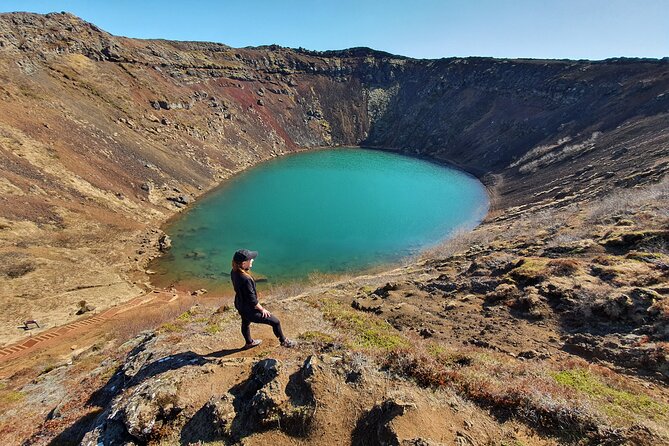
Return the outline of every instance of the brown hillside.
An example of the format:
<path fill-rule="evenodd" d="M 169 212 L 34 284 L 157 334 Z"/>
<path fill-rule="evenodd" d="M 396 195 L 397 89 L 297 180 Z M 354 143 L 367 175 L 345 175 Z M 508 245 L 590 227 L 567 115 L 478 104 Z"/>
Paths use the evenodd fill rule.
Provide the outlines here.
<path fill-rule="evenodd" d="M 148 302 L 154 289 L 144 269 L 157 254 L 161 224 L 202 194 L 246 167 L 283 154 L 319 147 L 357 145 L 396 151 L 456 165 L 478 176 L 490 190 L 493 208 L 482 226 L 396 270 L 295 290 L 280 290 L 266 299 L 301 343 L 296 350 L 280 350 L 272 343 L 256 351 L 235 351 L 238 321 L 233 313 L 208 307 L 225 301 L 211 297 L 169 323 L 164 321 L 186 309 L 178 291 L 169 308 L 147 303 L 142 314 L 119 310 L 83 337 L 81 327 L 54 343 L 0 361 L 0 434 L 12 444 L 123 444 L 259 443 L 302 444 L 667 444 L 669 419 L 668 203 L 666 175 L 669 165 L 669 60 L 629 59 L 593 61 L 468 59 L 417 60 L 361 48 L 326 53 L 271 47 L 235 49 L 221 44 L 130 39 L 111 35 L 70 14 L 0 13 L 0 346 L 75 320 L 80 300 L 100 311 L 128 302 Z M 27 319 L 38 319 L 43 328 L 28 333 L 16 328 Z M 157 332 L 133 336 L 159 324 Z"/>

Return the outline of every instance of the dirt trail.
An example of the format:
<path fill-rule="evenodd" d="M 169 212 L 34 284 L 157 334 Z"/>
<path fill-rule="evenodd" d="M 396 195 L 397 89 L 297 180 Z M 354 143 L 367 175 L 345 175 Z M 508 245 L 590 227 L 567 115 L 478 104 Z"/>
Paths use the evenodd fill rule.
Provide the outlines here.
<path fill-rule="evenodd" d="M 156 290 L 109 309 L 100 313 L 57 327 L 42 332 L 36 335 L 0 349 L 0 379 L 8 377 L 20 370 L 57 358 L 64 358 L 76 351 L 91 345 L 111 333 L 131 335 L 138 331 L 155 327 L 164 321 L 172 318 L 181 311 L 195 303 L 217 304 L 226 298 L 219 296 L 195 297 L 186 292 L 180 291 Z"/>

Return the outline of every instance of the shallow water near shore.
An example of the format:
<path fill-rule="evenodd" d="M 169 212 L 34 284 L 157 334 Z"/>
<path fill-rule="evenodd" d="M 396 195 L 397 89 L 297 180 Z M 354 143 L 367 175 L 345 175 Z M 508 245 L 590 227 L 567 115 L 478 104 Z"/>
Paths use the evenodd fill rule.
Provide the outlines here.
<path fill-rule="evenodd" d="M 441 241 L 456 229 L 476 226 L 487 213 L 489 202 L 484 186 L 475 178 L 459 170 L 423 160 L 381 151 L 356 148 L 338 148 L 294 154 L 259 164 L 231 178 L 165 227 L 173 242 L 173 248 L 150 266 L 157 273 L 152 279 L 157 285 L 196 288 L 220 289 L 228 286 L 231 257 L 235 250 L 243 248 L 260 251 L 253 267 L 254 275 L 273 285 L 303 280 L 311 274 L 340 274 L 360 271 L 399 261 Z"/>

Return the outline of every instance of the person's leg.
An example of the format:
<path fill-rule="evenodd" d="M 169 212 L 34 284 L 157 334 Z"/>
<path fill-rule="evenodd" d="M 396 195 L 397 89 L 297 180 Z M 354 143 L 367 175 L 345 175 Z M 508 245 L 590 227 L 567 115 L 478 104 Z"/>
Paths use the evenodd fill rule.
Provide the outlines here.
<path fill-rule="evenodd" d="M 251 337 L 250 330 L 250 325 L 251 321 L 246 318 L 242 315 L 241 332 L 245 340 L 246 344 L 250 344 L 254 341 Z"/>
<path fill-rule="evenodd" d="M 275 316 L 273 315 L 268 318 L 264 318 L 266 322 L 267 323 L 272 326 L 273 331 L 274 335 L 278 338 L 280 342 L 284 342 L 286 338 L 285 337 L 282 331 L 282 328 L 279 319 Z"/>
<path fill-rule="evenodd" d="M 283 333 L 279 319 L 273 315 L 267 318 L 262 317 L 262 312 L 257 312 L 252 314 L 248 314 L 243 317 L 250 321 L 250 322 L 263 324 L 272 326 L 273 331 L 275 336 L 279 339 L 280 342 L 284 342 L 286 338 Z"/>

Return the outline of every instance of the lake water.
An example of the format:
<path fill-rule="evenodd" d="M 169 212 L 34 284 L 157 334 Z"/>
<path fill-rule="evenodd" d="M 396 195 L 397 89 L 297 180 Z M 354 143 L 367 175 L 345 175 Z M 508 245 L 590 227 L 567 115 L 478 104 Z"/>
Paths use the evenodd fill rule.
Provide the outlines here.
<path fill-rule="evenodd" d="M 385 152 L 355 148 L 341 148 L 307 152 L 276 158 L 253 167 L 224 182 L 221 187 L 206 196 L 164 228 L 173 240 L 173 248 L 150 267 L 157 272 L 154 281 L 163 285 L 215 288 L 229 284 L 230 261 L 235 250 L 243 248 L 260 251 L 253 267 L 254 275 L 265 278 L 269 283 L 281 283 L 304 279 L 314 272 L 329 274 L 357 271 L 395 262 L 441 241 L 456 229 L 476 226 L 486 214 L 489 202 L 485 189 L 477 179 L 461 171 L 423 160 Z"/>

